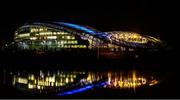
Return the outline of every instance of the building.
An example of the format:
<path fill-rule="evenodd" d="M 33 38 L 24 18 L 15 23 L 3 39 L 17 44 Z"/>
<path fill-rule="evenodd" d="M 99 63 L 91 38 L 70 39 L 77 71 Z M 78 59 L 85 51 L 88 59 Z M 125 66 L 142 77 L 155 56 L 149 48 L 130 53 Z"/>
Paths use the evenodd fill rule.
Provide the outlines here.
<path fill-rule="evenodd" d="M 30 22 L 32 23 L 27 23 L 21 27 L 16 30 L 14 39 L 16 39 L 14 43 L 19 49 L 23 50 L 27 49 L 28 50 L 36 50 L 40 51 L 53 50 L 60 51 L 58 50 L 69 49 L 88 49 L 92 50 L 97 49 L 108 51 L 133 51 L 137 49 L 156 49 L 160 47 L 162 43 L 161 40 L 157 39 L 153 37 L 139 34 L 138 33 L 121 31 L 103 32 L 97 30 L 88 26 L 72 24 L 71 23 L 59 22 Z"/>

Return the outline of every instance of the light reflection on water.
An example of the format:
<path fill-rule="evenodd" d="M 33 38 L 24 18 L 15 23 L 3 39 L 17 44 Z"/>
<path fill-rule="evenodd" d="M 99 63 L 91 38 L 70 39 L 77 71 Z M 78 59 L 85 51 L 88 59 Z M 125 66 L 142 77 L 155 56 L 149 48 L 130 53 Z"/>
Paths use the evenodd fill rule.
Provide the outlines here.
<path fill-rule="evenodd" d="M 110 71 L 108 74 L 108 84 L 103 87 L 114 88 L 132 88 L 136 89 L 134 88 L 142 86 L 144 85 L 148 85 L 151 86 L 157 84 L 159 81 L 157 79 L 153 79 L 153 76 L 150 80 L 148 77 L 149 76 L 138 75 L 136 71 L 133 71 L 131 72 L 127 75 L 124 76 L 122 72 L 118 73 L 120 72 L 111 73 Z"/>
<path fill-rule="evenodd" d="M 95 85 L 99 87 L 105 88 L 116 89 L 129 89 L 136 90 L 134 89 L 143 86 L 153 86 L 161 81 L 152 75 L 147 74 L 145 73 L 143 74 L 136 71 L 135 70 L 127 72 L 122 71 L 118 71 L 114 72 L 115 71 L 103 72 L 95 72 L 75 71 L 59 71 L 61 70 L 55 71 L 46 71 L 40 70 L 40 71 L 36 73 L 22 72 L 19 71 L 15 73 L 10 72 L 10 73 L 13 77 L 12 81 L 12 85 L 17 88 L 25 90 L 34 90 L 42 92 L 42 91 L 46 91 L 51 92 L 49 91 L 57 92 L 84 86 L 91 85 Z M 105 84 L 96 85 L 100 82 L 102 82 Z"/>

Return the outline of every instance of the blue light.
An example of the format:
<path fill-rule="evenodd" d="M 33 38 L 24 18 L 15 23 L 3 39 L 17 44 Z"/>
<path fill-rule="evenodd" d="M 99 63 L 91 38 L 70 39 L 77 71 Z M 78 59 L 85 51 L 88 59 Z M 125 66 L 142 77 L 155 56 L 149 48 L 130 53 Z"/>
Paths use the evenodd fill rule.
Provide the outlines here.
<path fill-rule="evenodd" d="M 99 87 L 103 86 L 107 84 L 107 82 L 101 82 L 95 85 L 98 87 Z"/>
<path fill-rule="evenodd" d="M 62 96 L 69 95 L 82 92 L 90 89 L 94 87 L 99 87 L 103 86 L 107 84 L 107 82 L 101 82 L 99 83 L 98 83 L 94 85 L 90 85 L 83 87 L 77 89 L 64 92 L 56 94 L 59 96 Z"/>
<path fill-rule="evenodd" d="M 81 92 L 88 90 L 94 87 L 94 85 L 89 85 L 78 89 L 72 90 L 65 92 L 56 94 L 60 96 L 69 95 Z"/>
<path fill-rule="evenodd" d="M 60 24 L 71 27 L 77 29 L 84 31 L 93 35 L 98 35 L 98 37 L 105 37 L 109 34 L 106 34 L 103 32 L 98 33 L 98 32 L 91 29 L 87 28 L 86 27 L 74 24 L 62 22 L 55 22 L 59 24 Z"/>
<path fill-rule="evenodd" d="M 97 35 L 99 35 L 103 37 L 106 37 L 108 35 L 102 32 L 101 33 L 97 33 Z"/>
<path fill-rule="evenodd" d="M 74 24 L 61 22 L 58 22 L 58 24 L 60 24 L 71 27 L 77 29 L 84 31 L 91 34 L 96 34 L 96 32 L 92 30 L 82 26 Z"/>
<path fill-rule="evenodd" d="M 104 82 L 100 84 L 102 85 L 100 86 L 103 86 L 107 84 L 109 82 Z"/>

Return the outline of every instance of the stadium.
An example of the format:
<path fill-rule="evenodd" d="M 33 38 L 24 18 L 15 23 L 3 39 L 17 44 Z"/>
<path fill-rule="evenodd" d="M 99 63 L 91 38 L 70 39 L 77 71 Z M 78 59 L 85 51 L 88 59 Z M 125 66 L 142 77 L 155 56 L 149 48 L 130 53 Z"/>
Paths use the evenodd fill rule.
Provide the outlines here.
<path fill-rule="evenodd" d="M 103 32 L 100 31 L 88 26 L 68 23 L 62 22 L 29 22 L 18 28 L 15 32 L 14 40 L 15 40 L 12 44 L 16 46 L 19 50 L 27 50 L 48 51 L 58 51 L 70 49 L 83 49 L 94 50 L 115 51 L 117 52 L 122 51 L 133 51 L 141 49 L 149 49 L 147 50 L 157 49 L 161 47 L 162 45 L 162 41 L 156 38 L 150 36 L 144 35 L 139 34 L 134 32 L 121 31 Z"/>

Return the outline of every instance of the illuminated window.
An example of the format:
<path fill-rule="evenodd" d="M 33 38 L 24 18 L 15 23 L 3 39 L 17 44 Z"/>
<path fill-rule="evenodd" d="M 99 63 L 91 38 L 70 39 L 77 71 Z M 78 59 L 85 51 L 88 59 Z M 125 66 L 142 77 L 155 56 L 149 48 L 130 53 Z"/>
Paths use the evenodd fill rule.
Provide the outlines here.
<path fill-rule="evenodd" d="M 35 88 L 34 87 L 34 85 L 30 84 L 28 84 L 28 88 L 31 89 Z"/>
<path fill-rule="evenodd" d="M 47 36 L 47 39 L 57 39 L 57 36 Z"/>
<path fill-rule="evenodd" d="M 68 44 L 71 44 L 73 42 L 71 41 L 67 41 Z"/>
<path fill-rule="evenodd" d="M 18 82 L 23 84 L 27 84 L 28 82 L 29 81 L 25 78 L 18 78 Z"/>
<path fill-rule="evenodd" d="M 69 83 L 69 79 L 67 77 L 65 81 L 67 83 Z"/>
<path fill-rule="evenodd" d="M 17 36 L 22 37 L 27 37 L 31 35 L 28 33 L 24 33 L 26 34 L 20 34 Z"/>
<path fill-rule="evenodd" d="M 60 44 L 64 44 L 64 43 L 63 39 L 61 42 L 60 40 Z"/>
<path fill-rule="evenodd" d="M 38 34 L 43 35 L 52 35 L 54 33 L 50 32 L 41 32 Z"/>
<path fill-rule="evenodd" d="M 75 41 L 73 42 L 76 44 L 79 42 Z"/>
<path fill-rule="evenodd" d="M 67 41 L 64 41 L 64 44 L 67 44 Z"/>
<path fill-rule="evenodd" d="M 55 35 L 59 32 L 53 32 L 54 36 Z"/>
<path fill-rule="evenodd" d="M 31 27 L 30 32 L 38 32 L 38 29 L 34 28 L 32 28 Z"/>
<path fill-rule="evenodd" d="M 35 79 L 34 75 L 29 75 L 29 79 L 28 77 L 29 80 L 34 80 Z"/>
<path fill-rule="evenodd" d="M 75 39 L 75 37 L 72 37 L 72 39 Z"/>
<path fill-rule="evenodd" d="M 67 36 L 67 39 L 71 39 L 71 36 Z"/>
<path fill-rule="evenodd" d="M 37 89 L 41 89 L 41 86 L 37 86 Z"/>
<path fill-rule="evenodd" d="M 31 37 L 30 40 L 36 40 L 38 38 L 36 37 Z"/>

